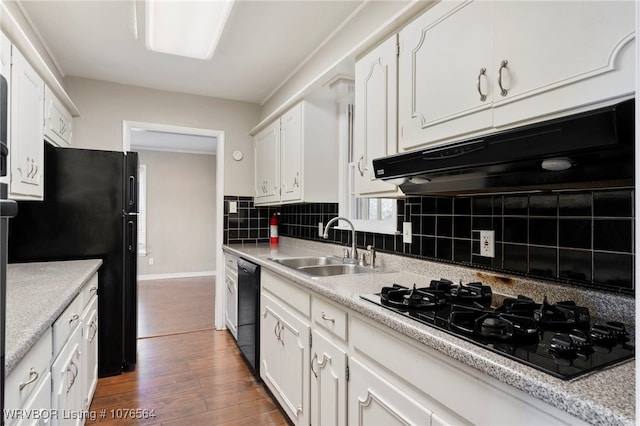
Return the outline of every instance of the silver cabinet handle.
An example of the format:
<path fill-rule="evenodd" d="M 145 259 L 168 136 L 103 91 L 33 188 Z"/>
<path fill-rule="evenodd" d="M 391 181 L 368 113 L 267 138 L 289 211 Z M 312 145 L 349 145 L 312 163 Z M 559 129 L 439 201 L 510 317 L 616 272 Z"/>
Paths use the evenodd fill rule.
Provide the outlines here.
<path fill-rule="evenodd" d="M 481 84 L 481 80 L 482 76 L 485 76 L 486 72 L 486 67 L 485 69 L 484 67 L 480 69 L 477 79 L 477 90 L 480 96 L 480 100 L 483 102 L 486 101 L 487 97 L 486 95 L 482 93 Z"/>
<path fill-rule="evenodd" d="M 70 324 L 75 321 L 79 320 L 79 318 L 80 318 L 78 314 L 74 314 L 69 320 L 69 324 Z"/>
<path fill-rule="evenodd" d="M 501 96 L 505 97 L 508 93 L 508 90 L 503 87 L 502 82 L 502 78 L 503 70 L 507 68 L 508 62 L 507 60 L 503 60 L 500 65 L 500 67 L 498 73 L 498 84 L 501 91 L 500 92 Z"/>
<path fill-rule="evenodd" d="M 322 362 L 318 363 L 318 367 L 321 369 L 325 367 L 327 365 L 327 361 L 329 361 L 332 359 L 325 354 L 327 353 L 323 354 L 323 358 Z"/>
<path fill-rule="evenodd" d="M 327 317 L 325 313 L 323 311 L 321 314 L 321 317 L 323 320 L 331 322 L 335 324 L 335 320 L 336 319 Z"/>
<path fill-rule="evenodd" d="M 97 287 L 93 286 L 95 287 L 91 287 L 89 290 L 90 295 L 92 293 L 97 293 Z"/>
<path fill-rule="evenodd" d="M 71 361 L 69 366 L 67 369 L 67 373 L 71 373 L 72 375 L 70 383 L 67 388 L 66 390 L 67 394 L 74 385 L 78 375 L 79 371 L 79 370 L 76 364 L 72 361 Z M 75 367 L 74 368 L 75 371 L 71 371 L 71 367 Z"/>
<path fill-rule="evenodd" d="M 21 391 L 27 386 L 32 383 L 33 383 L 38 380 L 39 374 L 33 367 L 32 367 L 29 372 L 29 380 L 25 382 L 20 383 L 19 388 L 20 392 Z"/>
<path fill-rule="evenodd" d="M 310 366 L 311 371 L 317 379 L 318 375 L 314 369 L 314 364 L 316 363 L 317 359 L 317 355 L 315 352 L 314 355 L 311 361 Z"/>
<path fill-rule="evenodd" d="M 299 177 L 300 173 L 298 172 L 297 171 L 295 178 L 294 177 L 293 187 L 297 187 L 301 186 L 299 184 Z"/>
<path fill-rule="evenodd" d="M 361 177 L 364 176 L 364 172 L 361 166 L 362 163 L 364 159 L 364 155 L 361 155 L 360 159 L 358 160 L 357 167 L 359 173 Z"/>
<path fill-rule="evenodd" d="M 89 343 L 93 343 L 92 342 L 96 336 L 98 331 L 97 326 L 96 319 L 94 319 L 90 325 L 90 330 L 91 328 L 92 332 L 91 336 L 89 340 Z"/>

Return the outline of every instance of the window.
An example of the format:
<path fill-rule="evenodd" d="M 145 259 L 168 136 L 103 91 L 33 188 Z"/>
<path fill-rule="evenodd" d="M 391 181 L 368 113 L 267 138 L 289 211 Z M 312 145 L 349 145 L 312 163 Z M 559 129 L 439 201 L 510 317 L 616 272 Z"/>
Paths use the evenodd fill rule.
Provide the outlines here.
<path fill-rule="evenodd" d="M 339 215 L 350 219 L 358 231 L 391 234 L 397 234 L 397 200 L 381 198 L 361 198 L 356 196 L 354 188 L 355 173 L 353 128 L 354 110 L 353 101 L 340 103 L 340 133 L 339 138 L 340 142 L 341 162 L 346 166 L 342 168 Z"/>
<path fill-rule="evenodd" d="M 147 256 L 146 226 L 146 189 L 147 184 L 146 173 L 146 165 L 139 165 L 138 174 L 139 195 L 138 214 L 138 256 Z"/>

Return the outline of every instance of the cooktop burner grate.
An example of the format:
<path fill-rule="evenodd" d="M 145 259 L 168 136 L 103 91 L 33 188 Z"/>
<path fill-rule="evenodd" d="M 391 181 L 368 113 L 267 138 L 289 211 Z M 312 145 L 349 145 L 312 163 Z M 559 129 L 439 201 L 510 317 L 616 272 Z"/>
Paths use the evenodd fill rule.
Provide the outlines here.
<path fill-rule="evenodd" d="M 635 354 L 635 345 L 631 343 L 624 324 L 617 322 L 595 322 L 586 307 L 577 306 L 573 301 L 564 301 L 550 304 L 545 297 L 541 304 L 526 296 L 509 297 L 505 298 L 494 297 L 490 287 L 481 283 L 455 284 L 451 280 L 441 279 L 432 281 L 428 287 L 406 286 L 395 284 L 381 289 L 380 293 L 360 295 L 361 298 L 390 310 L 468 341 L 499 354 L 565 380 L 572 379 L 633 358 Z"/>

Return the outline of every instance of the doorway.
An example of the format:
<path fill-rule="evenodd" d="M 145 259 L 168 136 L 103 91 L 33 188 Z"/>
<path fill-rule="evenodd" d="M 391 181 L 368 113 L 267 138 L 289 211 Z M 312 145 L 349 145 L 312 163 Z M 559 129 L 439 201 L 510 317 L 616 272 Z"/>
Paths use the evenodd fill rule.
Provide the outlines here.
<path fill-rule="evenodd" d="M 139 302 L 139 336 L 144 337 L 211 328 L 222 329 L 223 300 L 216 300 L 208 292 L 223 294 L 218 288 L 221 281 L 215 279 L 217 265 L 222 265 L 220 246 L 222 242 L 224 154 L 224 132 L 215 130 L 187 128 L 157 124 L 125 121 L 123 125 L 123 149 L 138 151 L 141 166 L 145 166 L 146 190 L 141 192 L 140 206 L 144 206 L 143 195 L 148 197 L 147 204 L 140 213 L 141 231 L 138 262 Z M 161 321 L 151 327 L 143 316 L 148 314 L 153 318 L 155 311 L 189 305 L 187 295 L 199 295 L 212 305 L 215 301 L 215 308 L 203 307 L 192 323 L 191 329 L 186 325 L 175 324 L 171 326 L 163 325 Z M 141 297 L 145 297 L 145 305 L 140 305 Z"/>

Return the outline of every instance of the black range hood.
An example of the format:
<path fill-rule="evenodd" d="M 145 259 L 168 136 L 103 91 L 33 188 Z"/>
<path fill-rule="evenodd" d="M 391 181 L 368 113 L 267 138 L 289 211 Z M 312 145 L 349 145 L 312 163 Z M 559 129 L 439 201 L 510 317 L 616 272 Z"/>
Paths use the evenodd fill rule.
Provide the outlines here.
<path fill-rule="evenodd" d="M 372 160 L 376 177 L 398 185 L 406 195 L 448 194 L 453 195 L 488 193 L 634 186 L 635 99 L 631 99 L 614 105 L 570 116 L 529 125 L 459 142 L 399 154 Z"/>

